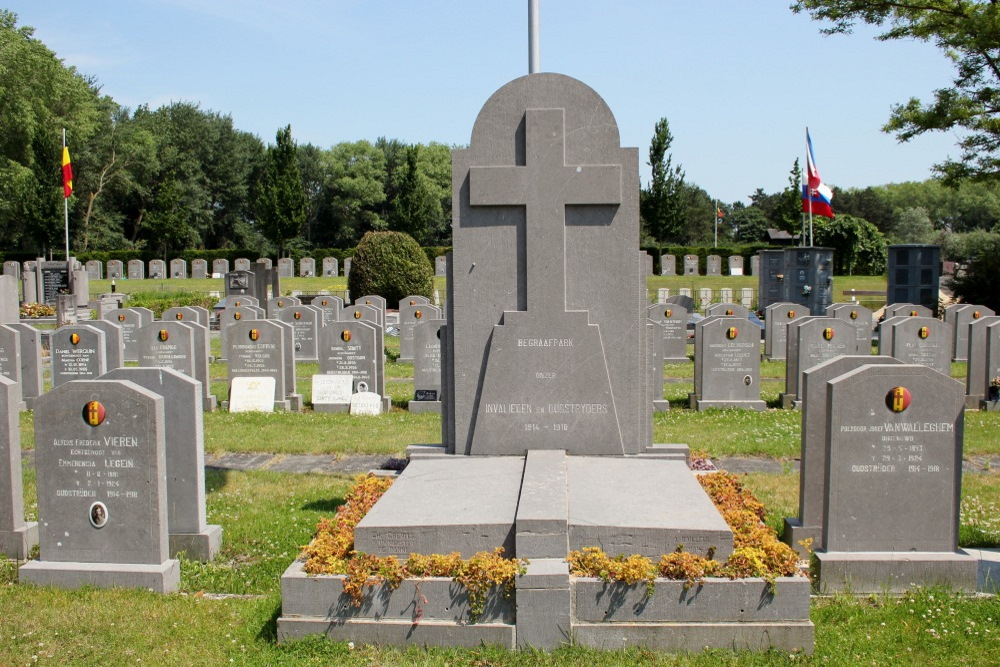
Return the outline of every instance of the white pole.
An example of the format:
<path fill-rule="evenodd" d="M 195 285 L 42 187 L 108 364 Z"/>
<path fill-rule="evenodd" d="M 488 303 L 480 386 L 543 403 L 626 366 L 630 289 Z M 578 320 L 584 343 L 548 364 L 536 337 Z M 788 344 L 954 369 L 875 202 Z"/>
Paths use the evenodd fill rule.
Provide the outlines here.
<path fill-rule="evenodd" d="M 713 211 L 714 221 L 714 247 L 718 249 L 718 212 L 719 214 L 718 201 L 714 200 L 715 211 Z"/>
<path fill-rule="evenodd" d="M 65 235 L 66 260 L 68 265 L 70 258 L 69 232 L 68 221 L 68 199 L 64 194 L 64 203 Z M 66 146 L 66 131 L 63 127 L 62 138 L 62 143 L 64 150 Z M 68 266 L 69 275 L 72 276 L 72 267 Z"/>
<path fill-rule="evenodd" d="M 533 74 L 539 72 L 540 68 L 540 59 L 539 52 L 540 48 L 539 31 L 539 0 L 529 0 L 528 4 L 529 14 L 529 74 Z"/>

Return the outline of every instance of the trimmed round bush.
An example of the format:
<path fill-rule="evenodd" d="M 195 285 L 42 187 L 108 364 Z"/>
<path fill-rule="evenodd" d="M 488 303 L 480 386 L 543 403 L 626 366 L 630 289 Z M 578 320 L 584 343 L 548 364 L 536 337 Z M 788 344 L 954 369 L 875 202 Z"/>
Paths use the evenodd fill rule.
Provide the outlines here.
<path fill-rule="evenodd" d="M 347 286 L 353 299 L 365 295 L 377 295 L 385 298 L 390 307 L 408 295 L 422 295 L 430 298 L 433 288 L 433 267 L 418 243 L 410 236 L 401 232 L 368 232 L 363 237 L 355 250 Z"/>

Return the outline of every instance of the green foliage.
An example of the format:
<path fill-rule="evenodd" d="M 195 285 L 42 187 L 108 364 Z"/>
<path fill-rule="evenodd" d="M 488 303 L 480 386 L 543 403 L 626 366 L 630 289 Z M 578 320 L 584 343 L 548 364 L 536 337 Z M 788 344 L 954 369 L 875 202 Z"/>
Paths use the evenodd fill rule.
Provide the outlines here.
<path fill-rule="evenodd" d="M 306 218 L 306 203 L 304 187 L 298 167 L 296 147 L 291 135 L 291 125 L 277 131 L 275 145 L 268 148 L 254 206 L 257 222 L 264 236 L 277 245 L 279 257 L 283 257 L 286 244 L 300 233 Z"/>
<path fill-rule="evenodd" d="M 933 225 L 926 209 L 922 207 L 909 207 L 898 212 L 893 225 L 892 238 L 893 243 L 900 244 L 925 244 L 931 242 L 934 232 Z"/>
<path fill-rule="evenodd" d="M 640 211 L 650 237 L 660 241 L 675 241 L 683 228 L 686 217 L 686 200 L 683 194 L 685 175 L 680 165 L 672 166 L 672 156 L 669 152 L 673 139 L 667 118 L 661 118 L 655 125 L 649 151 L 649 164 L 651 168 L 651 181 L 648 188 L 642 190 L 640 200 Z"/>
<path fill-rule="evenodd" d="M 961 256 L 969 260 L 968 267 L 964 273 L 958 273 L 948 282 L 948 286 L 961 301 L 983 305 L 991 308 L 1000 313 L 1000 292 L 996 291 L 1000 275 L 1000 234 L 980 232 L 964 236 L 965 248 Z"/>
<path fill-rule="evenodd" d="M 180 305 L 187 306 L 196 306 L 205 308 L 211 311 L 218 300 L 202 292 L 179 292 L 138 292 L 130 294 L 127 307 L 145 307 L 153 311 L 156 318 L 160 318 L 164 310 Z"/>
<path fill-rule="evenodd" d="M 929 42 L 940 48 L 956 67 L 952 85 L 935 91 L 933 101 L 926 104 L 915 98 L 894 106 L 883 131 L 895 133 L 901 142 L 931 131 L 950 131 L 960 137 L 958 144 L 962 152 L 960 160 L 948 160 L 936 166 L 936 170 L 952 183 L 968 178 L 1000 178 L 1000 22 L 1000 6 L 993 0 L 968 0 L 948 2 L 915 0 L 796 0 L 791 8 L 795 12 L 807 12 L 813 19 L 830 22 L 824 33 L 849 33 L 858 21 L 885 28 L 878 40 L 915 40 Z"/>
<path fill-rule="evenodd" d="M 407 295 L 422 295 L 430 297 L 433 289 L 433 268 L 420 246 L 409 236 L 400 232 L 368 232 L 361 240 L 356 248 L 348 281 L 348 288 L 351 294 L 357 296 L 372 294 L 381 296 L 393 305 Z"/>
<path fill-rule="evenodd" d="M 801 230 L 802 224 L 802 173 L 797 157 L 789 174 L 788 185 L 780 195 L 771 217 L 771 221 L 775 228 L 795 234 Z"/>
<path fill-rule="evenodd" d="M 814 217 L 814 242 L 816 246 L 834 248 L 835 275 L 879 275 L 885 272 L 887 264 L 887 245 L 884 237 L 875 226 L 865 220 L 847 215 L 839 215 L 833 220 L 820 217 Z"/>

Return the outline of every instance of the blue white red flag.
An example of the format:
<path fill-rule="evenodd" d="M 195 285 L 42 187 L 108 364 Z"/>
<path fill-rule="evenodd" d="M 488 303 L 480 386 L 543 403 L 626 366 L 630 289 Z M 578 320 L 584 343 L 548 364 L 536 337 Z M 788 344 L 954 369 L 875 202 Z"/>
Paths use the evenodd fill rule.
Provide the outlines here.
<path fill-rule="evenodd" d="M 814 158 L 811 138 L 807 128 L 807 158 L 806 171 L 807 183 L 802 186 L 802 211 L 830 218 L 835 218 L 831 205 L 833 194 L 832 190 L 822 182 Z"/>

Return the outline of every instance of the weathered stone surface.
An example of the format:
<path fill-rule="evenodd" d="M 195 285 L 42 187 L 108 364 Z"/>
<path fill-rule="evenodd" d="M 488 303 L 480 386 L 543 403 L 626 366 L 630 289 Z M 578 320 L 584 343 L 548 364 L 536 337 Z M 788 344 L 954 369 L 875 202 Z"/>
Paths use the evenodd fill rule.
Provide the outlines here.
<path fill-rule="evenodd" d="M 765 336 L 764 357 L 769 360 L 781 360 L 786 359 L 788 324 L 794 320 L 808 315 L 808 311 L 797 304 L 789 302 L 775 302 L 765 308 Z"/>
<path fill-rule="evenodd" d="M 952 329 L 942 321 L 932 317 L 903 317 L 893 319 L 884 323 L 881 332 L 891 327 L 891 355 L 905 363 L 925 365 L 949 376 L 953 351 Z"/>
<path fill-rule="evenodd" d="M 857 338 L 857 346 L 854 354 L 861 355 L 871 355 L 873 324 L 873 314 L 871 310 L 855 303 L 834 303 L 827 308 L 827 315 L 848 321 L 856 328 Z"/>
<path fill-rule="evenodd" d="M 107 371 L 105 351 L 104 332 L 88 325 L 63 326 L 50 335 L 51 378 L 53 388 L 72 380 L 95 379 Z"/>
<path fill-rule="evenodd" d="M 844 354 L 851 354 L 856 348 L 856 332 L 854 326 L 837 318 L 817 316 L 810 316 L 796 319 L 788 325 L 786 353 L 786 390 L 782 396 L 782 405 L 787 408 L 792 407 L 792 403 L 799 400 L 799 392 L 802 372 L 822 362 Z"/>
<path fill-rule="evenodd" d="M 38 542 L 38 527 L 36 522 L 25 522 L 24 515 L 19 407 L 21 400 L 19 384 L 6 377 L 0 375 L 0 555 L 17 560 L 25 560 Z"/>

